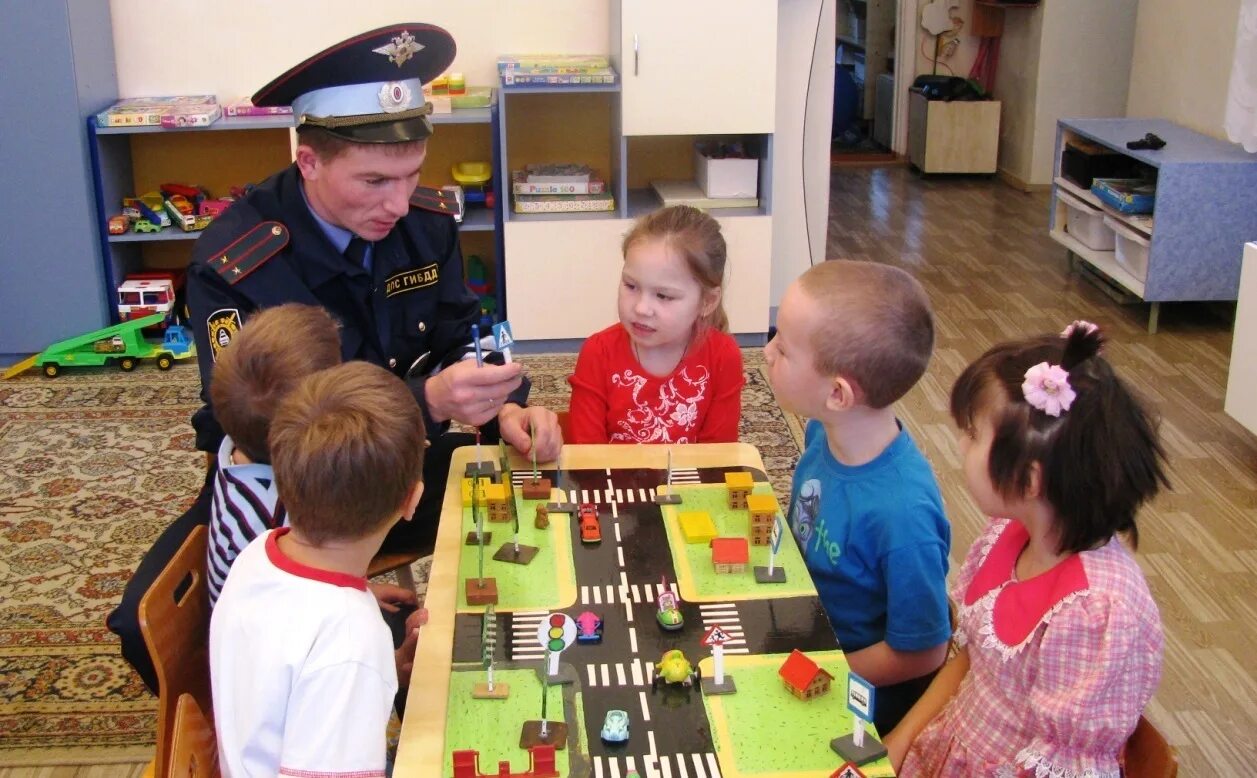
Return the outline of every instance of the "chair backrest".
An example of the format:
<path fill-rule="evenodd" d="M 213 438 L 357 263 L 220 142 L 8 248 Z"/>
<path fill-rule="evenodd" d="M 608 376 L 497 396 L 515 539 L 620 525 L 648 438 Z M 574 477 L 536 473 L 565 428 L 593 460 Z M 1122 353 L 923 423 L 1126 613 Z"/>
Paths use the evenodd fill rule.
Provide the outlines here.
<path fill-rule="evenodd" d="M 563 410 L 556 413 L 561 433 L 565 442 L 570 441 L 570 414 L 568 410 Z"/>
<path fill-rule="evenodd" d="M 158 682 L 159 700 L 157 733 L 156 776 L 170 776 L 170 756 L 177 701 L 181 695 L 190 694 L 212 721 L 208 647 L 210 609 L 205 576 L 208 532 L 205 526 L 197 526 L 139 602 L 139 618 L 141 631 L 152 660 Z"/>
<path fill-rule="evenodd" d="M 1178 768 L 1177 755 L 1161 733 L 1142 715 L 1136 728 L 1127 742 L 1125 748 L 1125 777 L 1130 778 L 1175 778 Z"/>
<path fill-rule="evenodd" d="M 215 731 L 213 725 L 208 721 L 192 695 L 185 693 L 179 696 L 175 713 L 171 749 L 170 778 L 216 778 L 220 775 Z"/>

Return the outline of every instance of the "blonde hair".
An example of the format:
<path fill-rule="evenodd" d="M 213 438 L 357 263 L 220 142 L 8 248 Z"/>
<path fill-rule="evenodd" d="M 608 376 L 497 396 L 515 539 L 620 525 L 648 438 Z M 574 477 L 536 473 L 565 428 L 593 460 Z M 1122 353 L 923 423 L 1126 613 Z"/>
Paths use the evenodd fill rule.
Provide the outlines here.
<path fill-rule="evenodd" d="M 259 311 L 249 318 L 217 359 L 211 380 L 210 399 L 216 418 L 235 446 L 254 462 L 270 463 L 270 451 L 267 442 L 272 418 L 280 401 L 303 377 L 341 362 L 339 330 L 335 321 L 322 306 L 290 303 Z"/>
<path fill-rule="evenodd" d="M 823 316 L 811 336 L 817 371 L 826 376 L 842 375 L 855 383 L 863 393 L 863 403 L 875 409 L 886 407 L 906 394 L 924 374 L 932 353 L 934 338 L 933 314 L 925 290 L 915 278 L 899 268 L 877 263 L 839 260 L 828 260 L 810 268 L 798 280 L 801 287 L 817 305 Z"/>
<path fill-rule="evenodd" d="M 722 289 L 727 259 L 727 247 L 718 222 L 707 214 L 692 206 L 678 205 L 663 208 L 639 219 L 623 240 L 622 251 L 626 256 L 632 245 L 647 240 L 660 240 L 684 259 L 693 277 L 701 286 L 705 295 Z M 728 320 L 721 296 L 713 310 L 699 320 L 701 324 L 723 332 L 728 332 Z"/>
<path fill-rule="evenodd" d="M 412 489 L 422 480 L 425 438 L 422 411 L 406 384 L 384 368 L 356 360 L 308 376 L 282 401 L 271 426 L 270 443 L 276 486 L 292 525 L 313 544 L 359 539 L 396 520 Z"/>

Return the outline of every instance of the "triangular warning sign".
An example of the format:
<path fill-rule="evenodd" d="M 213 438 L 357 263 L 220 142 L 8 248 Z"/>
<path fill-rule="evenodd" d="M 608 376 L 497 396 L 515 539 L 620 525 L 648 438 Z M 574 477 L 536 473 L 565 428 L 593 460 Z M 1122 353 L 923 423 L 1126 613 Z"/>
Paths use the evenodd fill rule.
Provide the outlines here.
<path fill-rule="evenodd" d="M 701 641 L 702 645 L 707 646 L 720 645 L 732 639 L 730 635 L 726 632 L 718 625 L 712 625 L 705 634 Z"/>
<path fill-rule="evenodd" d="M 847 762 L 836 771 L 829 776 L 829 778 L 866 778 L 863 772 L 859 770 L 857 766 L 851 762 Z"/>

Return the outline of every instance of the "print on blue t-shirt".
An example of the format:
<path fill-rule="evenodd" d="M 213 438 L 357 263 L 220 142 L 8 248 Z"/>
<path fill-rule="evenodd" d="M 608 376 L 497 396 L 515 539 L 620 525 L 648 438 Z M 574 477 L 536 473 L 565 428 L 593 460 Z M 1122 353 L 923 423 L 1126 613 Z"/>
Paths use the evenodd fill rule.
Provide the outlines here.
<path fill-rule="evenodd" d="M 823 426 L 814 420 L 807 425 L 804 450 L 794 474 L 789 523 L 843 650 L 855 651 L 884 640 L 895 650 L 910 651 L 927 649 L 945 642 L 951 634 L 945 582 L 951 529 L 945 519 L 937 483 L 929 465 L 903 427 L 892 443 L 871 462 L 855 467 L 843 465 L 831 455 Z"/>

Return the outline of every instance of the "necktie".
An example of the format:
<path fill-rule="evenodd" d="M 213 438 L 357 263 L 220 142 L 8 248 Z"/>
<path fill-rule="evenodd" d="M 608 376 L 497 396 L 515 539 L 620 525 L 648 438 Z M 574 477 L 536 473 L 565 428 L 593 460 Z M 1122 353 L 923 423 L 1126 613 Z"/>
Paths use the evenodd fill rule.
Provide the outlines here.
<path fill-rule="evenodd" d="M 360 267 L 366 267 L 365 263 L 367 255 L 367 251 L 370 244 L 359 237 L 355 236 L 350 241 L 344 252 L 344 256 L 351 262 Z"/>

